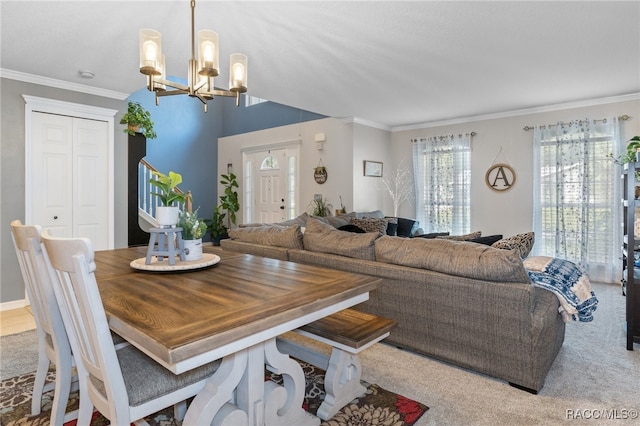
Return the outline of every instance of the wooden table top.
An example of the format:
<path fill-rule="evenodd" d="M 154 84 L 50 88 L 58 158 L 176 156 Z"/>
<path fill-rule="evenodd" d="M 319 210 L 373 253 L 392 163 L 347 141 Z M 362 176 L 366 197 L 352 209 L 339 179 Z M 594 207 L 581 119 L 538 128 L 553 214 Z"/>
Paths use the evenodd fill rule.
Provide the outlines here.
<path fill-rule="evenodd" d="M 174 372 L 184 372 L 195 365 L 176 366 L 194 358 L 219 358 L 237 350 L 238 344 L 244 345 L 252 339 L 264 340 L 308 323 L 367 299 L 368 293 L 381 282 L 378 278 L 250 255 L 226 252 L 212 246 L 205 246 L 204 252 L 217 254 L 222 260 L 210 268 L 178 273 L 157 273 L 135 270 L 129 266 L 131 260 L 146 256 L 146 247 L 96 251 L 96 278 L 111 328 Z"/>

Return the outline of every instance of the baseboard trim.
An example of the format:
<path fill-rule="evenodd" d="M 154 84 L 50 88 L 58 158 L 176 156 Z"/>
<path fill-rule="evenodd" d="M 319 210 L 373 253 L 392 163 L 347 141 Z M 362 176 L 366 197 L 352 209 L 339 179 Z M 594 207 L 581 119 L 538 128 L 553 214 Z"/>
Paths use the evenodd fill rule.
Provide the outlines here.
<path fill-rule="evenodd" d="M 0 312 L 10 310 L 22 308 L 28 305 L 26 299 L 22 299 L 20 300 L 16 300 L 8 302 L 0 303 Z"/>

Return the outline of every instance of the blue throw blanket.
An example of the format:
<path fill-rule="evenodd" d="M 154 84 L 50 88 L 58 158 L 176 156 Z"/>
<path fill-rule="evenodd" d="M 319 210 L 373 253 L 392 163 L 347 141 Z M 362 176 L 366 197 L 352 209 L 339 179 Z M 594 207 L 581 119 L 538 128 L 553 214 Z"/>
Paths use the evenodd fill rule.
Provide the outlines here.
<path fill-rule="evenodd" d="M 573 321 L 588 322 L 593 321 L 593 312 L 597 309 L 598 300 L 591 289 L 591 285 L 587 274 L 576 264 L 567 260 L 543 256 L 528 257 L 523 262 L 528 274 L 534 285 L 544 288 L 556 294 L 560 302 L 559 310 L 565 322 Z"/>

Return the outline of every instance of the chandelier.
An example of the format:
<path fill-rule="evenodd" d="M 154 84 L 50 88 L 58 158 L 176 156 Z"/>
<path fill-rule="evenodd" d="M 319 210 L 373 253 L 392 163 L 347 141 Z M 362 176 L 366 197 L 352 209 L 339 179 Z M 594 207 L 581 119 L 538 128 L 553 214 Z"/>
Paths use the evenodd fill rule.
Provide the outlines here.
<path fill-rule="evenodd" d="M 236 97 L 236 106 L 239 106 L 239 94 L 247 91 L 247 57 L 239 53 L 230 54 L 230 65 L 229 90 L 215 89 L 214 84 L 214 77 L 219 76 L 219 54 L 218 35 L 215 31 L 205 30 L 198 31 L 198 59 L 195 54 L 195 0 L 191 0 L 191 58 L 188 65 L 188 86 L 167 80 L 166 79 L 165 56 L 162 52 L 160 32 L 150 29 L 141 29 L 139 45 L 140 57 L 140 73 L 147 75 L 147 88 L 156 94 L 156 105 L 159 105 L 159 97 L 165 96 L 186 94 L 199 99 L 204 105 L 204 111 L 207 112 L 207 101 L 217 96 Z M 173 88 L 167 90 L 167 86 Z"/>

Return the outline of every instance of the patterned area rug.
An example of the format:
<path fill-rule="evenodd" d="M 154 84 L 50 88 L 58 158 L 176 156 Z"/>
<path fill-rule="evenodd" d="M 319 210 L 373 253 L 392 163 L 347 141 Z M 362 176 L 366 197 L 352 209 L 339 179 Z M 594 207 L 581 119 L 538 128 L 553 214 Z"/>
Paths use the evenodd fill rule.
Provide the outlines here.
<path fill-rule="evenodd" d="M 386 390 L 376 385 L 362 382 L 367 389 L 365 395 L 352 401 L 332 418 L 321 424 L 325 426 L 366 426 L 370 425 L 407 426 L 412 425 L 430 408 L 423 404 Z M 9 425 L 49 426 L 49 421 L 53 391 L 46 393 L 43 398 L 43 410 L 39 416 L 30 417 L 32 388 L 35 374 L 32 373 L 0 381 L 0 425 Z M 324 371 L 311 365 L 301 362 L 306 378 L 306 393 L 304 401 L 304 410 L 315 414 L 324 397 Z M 177 426 L 181 423 L 172 417 L 173 411 L 171 407 L 145 418 L 151 426 Z M 91 422 L 91 426 L 101 426 L 109 424 L 108 420 L 96 412 Z M 78 408 L 78 393 L 73 393 L 70 398 L 67 411 Z M 282 384 L 280 376 L 267 374 L 267 379 Z M 50 370 L 47 381 L 55 380 L 55 373 Z M 76 421 L 66 422 L 64 426 L 75 426 Z"/>

